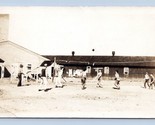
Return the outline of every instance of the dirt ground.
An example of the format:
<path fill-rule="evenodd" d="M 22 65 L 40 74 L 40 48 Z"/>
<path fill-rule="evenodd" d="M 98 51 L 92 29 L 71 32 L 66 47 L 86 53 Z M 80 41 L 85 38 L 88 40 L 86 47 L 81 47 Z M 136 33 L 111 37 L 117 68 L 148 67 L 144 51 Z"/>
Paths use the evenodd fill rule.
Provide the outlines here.
<path fill-rule="evenodd" d="M 121 83 L 121 89 L 117 90 L 112 88 L 115 81 L 109 80 L 102 80 L 103 88 L 97 88 L 96 83 L 97 81 L 90 79 L 87 80 L 87 89 L 82 91 L 81 87 L 81 83 L 79 78 L 66 78 L 67 82 L 65 84 L 64 88 L 55 88 L 53 83 L 49 80 L 48 88 L 53 88 L 48 91 L 38 91 L 39 87 L 39 84 L 35 82 L 24 83 L 24 86 L 20 87 L 17 87 L 17 81 L 10 83 L 9 79 L 0 80 L 0 117 L 27 117 L 42 118 L 46 117 L 55 118 L 59 117 L 62 118 L 155 118 L 155 89 L 152 90 L 143 88 L 143 80 L 136 81 L 122 80 Z"/>

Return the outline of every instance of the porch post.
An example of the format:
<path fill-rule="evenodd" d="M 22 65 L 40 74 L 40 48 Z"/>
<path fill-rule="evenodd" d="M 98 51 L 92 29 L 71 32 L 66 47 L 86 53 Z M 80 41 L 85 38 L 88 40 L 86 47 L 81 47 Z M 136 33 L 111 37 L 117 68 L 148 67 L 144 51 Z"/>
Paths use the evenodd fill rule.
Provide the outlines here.
<path fill-rule="evenodd" d="M 3 64 L 1 67 L 1 79 L 4 78 L 4 73 L 5 69 Z"/>

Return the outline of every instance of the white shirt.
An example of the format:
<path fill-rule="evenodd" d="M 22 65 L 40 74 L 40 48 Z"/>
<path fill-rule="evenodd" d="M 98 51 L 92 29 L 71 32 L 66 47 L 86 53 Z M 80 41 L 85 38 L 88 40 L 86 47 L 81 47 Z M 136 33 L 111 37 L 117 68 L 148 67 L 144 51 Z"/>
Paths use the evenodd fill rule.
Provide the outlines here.
<path fill-rule="evenodd" d="M 147 74 L 145 74 L 145 79 L 149 79 L 149 75 Z"/>
<path fill-rule="evenodd" d="M 117 73 L 115 73 L 115 78 L 118 80 L 120 80 L 119 74 Z"/>
<path fill-rule="evenodd" d="M 83 72 L 82 73 L 82 77 L 86 77 L 86 71 L 85 71 Z"/>

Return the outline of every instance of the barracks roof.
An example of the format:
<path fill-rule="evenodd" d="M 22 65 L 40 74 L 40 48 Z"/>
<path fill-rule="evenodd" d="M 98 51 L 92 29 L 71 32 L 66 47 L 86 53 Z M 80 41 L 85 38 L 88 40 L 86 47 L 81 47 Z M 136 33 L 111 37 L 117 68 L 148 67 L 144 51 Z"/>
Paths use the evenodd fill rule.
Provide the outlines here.
<path fill-rule="evenodd" d="M 155 67 L 155 57 L 151 56 L 63 56 L 47 55 L 42 55 L 45 57 L 51 60 L 51 63 L 53 62 L 55 57 L 56 57 L 56 61 L 58 64 L 65 65 L 79 65 L 84 66 L 88 65 L 93 66 L 108 66 L 123 67 L 127 66 L 128 67 L 151 67 L 149 68 Z M 47 61 L 43 63 L 50 63 L 50 62 Z"/>

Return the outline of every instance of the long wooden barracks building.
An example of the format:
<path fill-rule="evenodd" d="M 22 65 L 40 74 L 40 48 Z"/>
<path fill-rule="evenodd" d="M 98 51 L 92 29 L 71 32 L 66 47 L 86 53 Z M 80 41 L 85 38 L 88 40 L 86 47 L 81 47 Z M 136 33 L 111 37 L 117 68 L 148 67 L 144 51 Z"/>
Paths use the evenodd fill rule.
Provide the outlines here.
<path fill-rule="evenodd" d="M 67 76 L 76 76 L 81 70 L 86 69 L 88 70 L 88 76 L 92 77 L 96 76 L 97 73 L 99 69 L 101 69 L 104 76 L 109 78 L 114 77 L 115 71 L 116 70 L 118 70 L 121 77 L 127 77 L 140 78 L 144 78 L 144 76 L 146 72 L 151 73 L 155 73 L 155 57 L 145 56 L 61 56 L 47 55 L 43 57 L 50 59 L 49 60 L 51 61 L 44 61 L 42 65 L 46 64 L 49 65 L 54 62 L 54 58 L 56 58 L 56 62 L 61 65 L 64 65 L 65 69 L 64 75 Z"/>
<path fill-rule="evenodd" d="M 39 71 L 35 71 L 35 69 L 40 69 L 39 67 L 47 65 L 48 69 L 47 73 L 51 78 L 52 74 L 53 67 L 52 65 L 54 61 L 54 59 L 56 59 L 56 63 L 64 66 L 64 76 L 69 77 L 77 76 L 77 78 L 81 71 L 82 70 L 86 70 L 87 68 L 88 73 L 86 74 L 90 77 L 95 77 L 99 69 L 101 69 L 104 77 L 110 78 L 114 77 L 115 71 L 116 70 L 118 70 L 121 77 L 143 78 L 146 72 L 151 73 L 155 73 L 155 57 L 145 56 L 72 56 L 74 55 L 68 56 L 60 56 L 50 55 L 42 56 L 24 48 L 12 42 L 8 41 L 3 41 L 5 42 L 0 42 L 0 78 L 6 77 L 10 77 L 12 73 L 16 76 L 18 73 L 19 68 L 18 70 L 20 64 L 23 64 L 25 72 L 31 71 L 32 75 L 33 73 L 36 74 L 41 72 Z"/>

